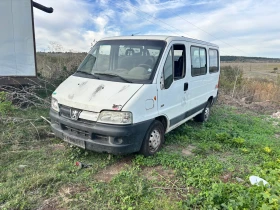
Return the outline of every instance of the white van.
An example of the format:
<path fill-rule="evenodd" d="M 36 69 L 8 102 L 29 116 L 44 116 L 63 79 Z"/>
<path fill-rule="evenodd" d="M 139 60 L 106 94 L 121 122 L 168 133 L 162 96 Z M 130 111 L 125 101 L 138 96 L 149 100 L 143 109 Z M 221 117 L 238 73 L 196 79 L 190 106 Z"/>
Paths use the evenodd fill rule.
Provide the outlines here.
<path fill-rule="evenodd" d="M 63 82 L 53 93 L 50 113 L 52 129 L 56 136 L 67 142 L 85 149 L 116 154 L 139 152 L 146 156 L 152 155 L 160 149 L 164 141 L 164 135 L 185 122 L 193 118 L 199 122 L 207 121 L 211 106 L 217 98 L 220 69 L 219 49 L 217 45 L 202 41 L 183 37 L 165 36 L 124 36 L 103 39 L 95 44 L 78 68 L 76 72 Z"/>

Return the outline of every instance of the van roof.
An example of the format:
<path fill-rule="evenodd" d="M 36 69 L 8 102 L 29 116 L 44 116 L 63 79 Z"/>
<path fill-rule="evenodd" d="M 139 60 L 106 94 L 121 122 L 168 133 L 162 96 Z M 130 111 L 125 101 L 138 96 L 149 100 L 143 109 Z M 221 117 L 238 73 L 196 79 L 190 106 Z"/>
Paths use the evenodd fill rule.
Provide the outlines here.
<path fill-rule="evenodd" d="M 200 40 L 190 38 L 182 36 L 183 37 L 177 36 L 176 36 L 158 35 L 135 35 L 131 36 L 121 36 L 107 37 L 100 40 L 163 40 L 168 42 L 175 41 L 186 41 L 199 44 L 202 44 L 214 47 L 219 48 L 218 45 L 208 42 Z"/>

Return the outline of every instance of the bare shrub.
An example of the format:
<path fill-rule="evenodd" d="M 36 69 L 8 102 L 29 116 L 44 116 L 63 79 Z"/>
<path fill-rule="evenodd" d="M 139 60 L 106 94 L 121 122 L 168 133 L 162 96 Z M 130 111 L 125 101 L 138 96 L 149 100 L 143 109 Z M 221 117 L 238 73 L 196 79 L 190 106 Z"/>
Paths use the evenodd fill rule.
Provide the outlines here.
<path fill-rule="evenodd" d="M 55 53 L 51 53 L 37 52 L 36 57 L 37 55 L 37 66 L 39 77 L 43 78 L 47 80 L 50 80 L 57 85 L 61 83 L 64 80 L 70 75 L 74 73 L 77 69 L 79 65 L 82 61 L 86 55 L 85 53 L 77 53 L 69 52 L 61 53 L 63 52 Z"/>
<path fill-rule="evenodd" d="M 32 145 L 37 142 L 44 141 L 48 140 L 49 137 L 53 137 L 51 132 L 50 127 L 41 116 L 47 117 L 50 104 L 50 93 L 46 98 L 40 91 L 44 92 L 47 91 L 43 86 L 39 84 L 30 86 L 1 86 L 1 90 L 4 90 L 5 92 L 1 91 L 0 94 L 0 149 L 10 149 L 14 151 L 25 149 L 29 148 Z"/>
<path fill-rule="evenodd" d="M 49 108 L 50 106 L 50 96 L 56 86 L 52 85 L 47 81 L 38 80 L 41 82 L 37 83 L 33 83 L 33 85 L 17 86 L 1 86 L 1 90 L 5 91 L 6 98 L 6 103 L 8 101 L 12 102 L 15 107 L 20 108 L 27 108 L 31 106 L 37 107 L 40 108 Z M 9 100 L 7 100 L 8 97 Z"/>
<path fill-rule="evenodd" d="M 256 101 L 260 102 L 265 101 L 269 101 L 280 102 L 280 86 L 276 83 L 272 81 L 256 79 L 247 79 L 243 81 L 243 83 L 242 87 L 239 91 L 239 97 L 251 97 L 251 101 L 257 102 Z"/>
<path fill-rule="evenodd" d="M 243 71 L 239 68 L 235 66 L 234 67 L 230 66 L 223 66 L 225 67 L 221 67 L 220 80 L 220 86 L 223 91 L 228 94 L 233 92 L 234 89 L 239 87 L 242 85 L 243 79 Z"/>
<path fill-rule="evenodd" d="M 247 78 L 243 78 L 243 71 L 238 68 L 239 67 L 233 66 L 235 67 L 229 66 L 225 66 L 221 68 L 220 85 L 221 90 L 226 94 L 230 94 L 233 97 L 239 99 L 245 98 L 246 101 L 250 103 L 252 102 L 256 102 L 271 101 L 279 103 L 280 99 L 280 79 L 279 75 L 276 82 L 265 79 Z"/>
<path fill-rule="evenodd" d="M 278 73 L 278 68 L 276 67 L 274 67 L 272 72 L 270 73 Z"/>

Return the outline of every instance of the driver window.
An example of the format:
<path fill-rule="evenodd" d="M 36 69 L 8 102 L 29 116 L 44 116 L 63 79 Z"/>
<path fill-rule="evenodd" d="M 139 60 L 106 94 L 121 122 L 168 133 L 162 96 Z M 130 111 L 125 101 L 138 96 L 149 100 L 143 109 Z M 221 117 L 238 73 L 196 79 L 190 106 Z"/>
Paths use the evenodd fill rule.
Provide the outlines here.
<path fill-rule="evenodd" d="M 96 58 L 96 50 L 90 54 L 89 53 L 83 61 L 78 68 L 78 70 L 83 69 L 83 71 L 88 73 L 92 73 L 92 69 L 95 64 Z"/>
<path fill-rule="evenodd" d="M 178 80 L 184 78 L 185 76 L 186 66 L 185 45 L 181 44 L 177 44 L 173 46 L 173 50 L 174 50 L 173 54 L 174 70 L 174 80 Z"/>
<path fill-rule="evenodd" d="M 109 69 L 110 57 L 111 45 L 100 45 L 97 58 L 94 68 L 100 71 L 107 71 Z"/>
<path fill-rule="evenodd" d="M 100 45 L 99 52 L 100 55 L 108 55 L 106 56 L 110 55 L 111 45 Z"/>
<path fill-rule="evenodd" d="M 167 89 L 170 87 L 173 81 L 173 66 L 172 51 L 172 47 L 169 52 L 166 60 L 165 63 L 163 70 L 164 84 L 164 88 Z"/>
<path fill-rule="evenodd" d="M 181 44 L 175 44 L 170 50 L 166 59 L 163 71 L 164 77 L 164 88 L 167 89 L 170 87 L 174 79 L 175 81 L 185 77 L 186 67 L 185 45 Z"/>

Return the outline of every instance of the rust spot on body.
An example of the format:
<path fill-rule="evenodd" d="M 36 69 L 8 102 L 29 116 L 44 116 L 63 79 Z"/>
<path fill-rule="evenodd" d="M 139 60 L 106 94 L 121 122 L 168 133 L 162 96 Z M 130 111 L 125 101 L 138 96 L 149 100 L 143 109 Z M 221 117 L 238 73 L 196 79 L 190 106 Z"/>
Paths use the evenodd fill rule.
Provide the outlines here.
<path fill-rule="evenodd" d="M 69 99 L 73 99 L 74 98 L 74 94 L 69 94 L 68 97 Z"/>
<path fill-rule="evenodd" d="M 81 87 L 82 87 L 87 84 L 88 81 L 85 81 L 80 84 L 78 84 L 80 88 Z"/>
<path fill-rule="evenodd" d="M 93 97 L 94 98 L 97 93 L 99 93 L 103 88 L 104 90 L 104 85 L 102 84 L 98 86 L 91 95 L 90 99 L 91 101 Z"/>
<path fill-rule="evenodd" d="M 129 85 L 126 85 L 122 87 L 118 92 L 119 93 L 123 91 L 129 87 Z"/>

